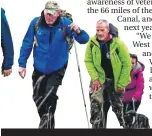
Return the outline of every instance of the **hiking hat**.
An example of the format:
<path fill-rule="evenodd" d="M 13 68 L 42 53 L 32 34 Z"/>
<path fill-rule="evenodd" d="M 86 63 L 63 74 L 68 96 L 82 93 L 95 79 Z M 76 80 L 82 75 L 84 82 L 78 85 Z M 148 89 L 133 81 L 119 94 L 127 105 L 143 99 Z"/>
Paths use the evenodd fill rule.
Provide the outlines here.
<path fill-rule="evenodd" d="M 45 13 L 54 14 L 58 11 L 60 11 L 60 7 L 58 2 L 54 0 L 50 0 L 52 1 L 48 1 L 45 5 L 44 13 L 47 14 Z"/>

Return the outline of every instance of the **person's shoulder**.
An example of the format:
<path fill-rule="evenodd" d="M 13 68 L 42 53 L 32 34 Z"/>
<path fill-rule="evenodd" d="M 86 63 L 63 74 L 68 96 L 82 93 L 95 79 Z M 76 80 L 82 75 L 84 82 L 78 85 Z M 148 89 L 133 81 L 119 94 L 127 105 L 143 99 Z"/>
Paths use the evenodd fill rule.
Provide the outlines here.
<path fill-rule="evenodd" d="M 97 39 L 96 35 L 95 35 L 91 37 L 90 40 L 91 41 L 97 41 Z"/>
<path fill-rule="evenodd" d="M 38 19 L 40 19 L 40 17 L 35 17 L 31 20 L 31 24 L 35 24 Z"/>
<path fill-rule="evenodd" d="M 1 9 L 1 18 L 4 19 L 5 17 L 5 11 L 2 7 Z"/>
<path fill-rule="evenodd" d="M 140 68 L 140 72 L 143 72 L 145 70 L 145 66 L 142 62 L 138 60 L 137 63 L 138 64 Z"/>
<path fill-rule="evenodd" d="M 113 37 L 113 42 L 122 42 L 120 38 L 116 37 Z"/>
<path fill-rule="evenodd" d="M 125 44 L 120 38 L 116 37 L 113 38 L 113 43 L 120 45 L 125 45 Z"/>
<path fill-rule="evenodd" d="M 100 43 L 98 41 L 96 35 L 95 35 L 91 37 L 90 38 L 88 42 L 89 45 L 88 46 L 94 47 L 91 45 L 96 45 Z"/>
<path fill-rule="evenodd" d="M 41 18 L 39 17 L 35 17 L 31 20 L 35 22 L 36 21 Z"/>
<path fill-rule="evenodd" d="M 5 14 L 5 10 L 2 8 L 1 9 L 1 13 L 4 14 Z"/>

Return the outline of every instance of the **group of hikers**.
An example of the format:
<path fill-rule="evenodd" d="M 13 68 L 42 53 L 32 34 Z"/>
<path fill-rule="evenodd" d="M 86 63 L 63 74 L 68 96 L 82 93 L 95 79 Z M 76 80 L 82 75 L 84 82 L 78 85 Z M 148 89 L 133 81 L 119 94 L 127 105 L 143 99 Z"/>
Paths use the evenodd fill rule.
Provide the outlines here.
<path fill-rule="evenodd" d="M 87 44 L 84 61 L 86 68 L 91 79 L 88 91 L 90 95 L 90 111 L 91 115 L 90 122 L 95 129 L 106 128 L 107 120 L 107 114 L 111 105 L 113 111 L 116 115 L 121 127 L 126 128 L 127 124 L 124 119 L 124 115 L 133 108 L 134 104 L 136 112 L 141 102 L 144 86 L 144 81 L 143 72 L 145 67 L 144 64 L 139 61 L 136 54 L 130 54 L 126 45 L 120 40 L 119 31 L 114 25 L 106 20 L 102 19 L 96 22 L 96 34 L 90 38 L 87 32 L 74 23 L 72 19 L 71 14 L 67 13 L 60 9 L 60 5 L 57 1 L 51 0 L 46 3 L 40 17 L 36 17 L 31 21 L 22 43 L 18 60 L 19 66 L 18 72 L 22 79 L 26 74 L 26 63 L 33 49 L 34 69 L 32 74 L 33 90 L 33 99 L 36 105 L 40 119 L 39 128 L 55 128 L 55 114 L 58 98 L 57 91 L 62 82 L 64 76 L 68 65 L 69 56 L 69 52 L 75 39 L 80 44 Z M 5 77 L 11 74 L 14 61 L 14 47 L 8 22 L 6 18 L 4 9 L 1 7 L 1 43 L 4 58 L 2 66 L 2 73 Z"/>

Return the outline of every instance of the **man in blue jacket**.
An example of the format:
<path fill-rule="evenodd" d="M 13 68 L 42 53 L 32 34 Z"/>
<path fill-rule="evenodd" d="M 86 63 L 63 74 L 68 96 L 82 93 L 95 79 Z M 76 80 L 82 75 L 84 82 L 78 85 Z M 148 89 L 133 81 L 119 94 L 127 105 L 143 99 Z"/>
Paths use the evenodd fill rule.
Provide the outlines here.
<path fill-rule="evenodd" d="M 2 75 L 3 73 L 4 77 L 9 76 L 12 72 L 12 67 L 14 59 L 14 51 L 12 38 L 8 22 L 6 17 L 5 12 L 3 8 L 1 8 L 1 45 L 3 53 L 4 59 L 2 65 Z"/>
<path fill-rule="evenodd" d="M 55 113 L 58 96 L 56 95 L 59 85 L 61 85 L 67 66 L 69 55 L 69 45 L 66 39 L 65 34 L 70 37 L 74 37 L 75 40 L 81 44 L 84 44 L 88 42 L 89 38 L 88 34 L 83 30 L 81 29 L 66 17 L 61 17 L 60 6 L 56 1 L 48 1 L 45 6 L 45 8 L 42 12 L 40 18 L 34 18 L 31 22 L 27 32 L 23 40 L 23 43 L 20 51 L 19 64 L 19 73 L 22 78 L 24 78 L 26 74 L 26 64 L 33 47 L 34 67 L 34 71 L 32 76 L 33 82 L 33 89 L 34 91 L 33 98 L 36 104 L 41 121 L 40 120 L 39 128 L 54 128 L 55 123 L 54 120 L 54 113 Z M 33 45 L 34 40 L 35 41 L 34 48 Z M 63 34 L 63 29 L 65 30 Z M 38 24 L 38 27 L 35 25 Z"/>

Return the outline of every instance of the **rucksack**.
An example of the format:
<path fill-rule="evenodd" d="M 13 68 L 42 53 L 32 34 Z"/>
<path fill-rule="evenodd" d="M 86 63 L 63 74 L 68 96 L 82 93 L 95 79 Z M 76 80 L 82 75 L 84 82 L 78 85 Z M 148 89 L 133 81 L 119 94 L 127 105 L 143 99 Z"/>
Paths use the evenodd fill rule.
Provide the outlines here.
<path fill-rule="evenodd" d="M 69 52 L 73 46 L 74 42 L 74 39 L 73 39 L 67 35 L 65 27 L 62 25 L 61 30 L 62 28 L 62 32 L 69 46 Z M 65 17 L 72 21 L 73 23 L 72 14 L 69 13 L 65 10 L 60 10 L 60 14 L 62 21 L 64 17 Z M 40 16 L 36 21 L 35 25 L 34 26 L 34 41 L 36 46 L 38 46 L 38 43 L 36 38 L 36 34 L 38 30 L 38 24 L 40 20 Z"/>

